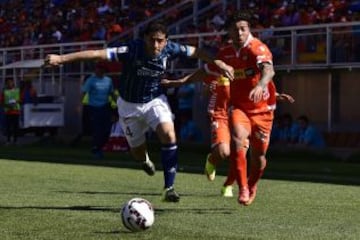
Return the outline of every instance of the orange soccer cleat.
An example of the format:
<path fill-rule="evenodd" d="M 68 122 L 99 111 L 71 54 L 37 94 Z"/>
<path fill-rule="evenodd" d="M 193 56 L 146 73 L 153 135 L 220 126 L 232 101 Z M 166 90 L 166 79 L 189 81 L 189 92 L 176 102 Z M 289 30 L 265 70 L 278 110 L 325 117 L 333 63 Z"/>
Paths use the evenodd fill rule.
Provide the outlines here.
<path fill-rule="evenodd" d="M 255 186 L 250 187 L 249 192 L 249 200 L 244 204 L 247 206 L 251 204 L 252 204 L 255 199 L 257 191 L 257 185 L 253 185 Z"/>
<path fill-rule="evenodd" d="M 247 206 L 247 204 L 246 204 L 249 200 L 249 189 L 246 187 L 241 187 L 239 190 L 239 195 L 238 202 L 243 205 Z"/>

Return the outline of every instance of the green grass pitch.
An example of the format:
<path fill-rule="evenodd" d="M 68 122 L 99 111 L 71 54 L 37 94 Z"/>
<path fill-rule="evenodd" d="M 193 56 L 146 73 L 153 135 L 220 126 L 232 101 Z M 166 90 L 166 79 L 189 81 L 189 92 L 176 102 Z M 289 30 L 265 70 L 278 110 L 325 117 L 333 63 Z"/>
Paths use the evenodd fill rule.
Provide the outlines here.
<path fill-rule="evenodd" d="M 110 154 L 107 160 L 100 162 L 90 159 L 85 149 L 75 150 L 59 147 L 53 150 L 48 148 L 42 152 L 36 147 L 23 148 L 20 154 L 16 147 L 2 150 L 3 159 L 0 160 L 0 240 L 17 239 L 97 239 L 198 239 L 255 239 L 273 240 L 310 239 L 360 239 L 360 213 L 359 164 L 350 164 L 334 161 L 305 162 L 295 159 L 279 160 L 269 164 L 268 174 L 260 181 L 258 197 L 250 207 L 239 206 L 235 198 L 221 198 L 220 189 L 224 176 L 219 175 L 214 182 L 208 182 L 202 173 L 202 166 L 206 152 L 192 153 L 181 152 L 180 158 L 185 159 L 184 163 L 180 162 L 180 171 L 176 180 L 176 188 L 182 197 L 180 203 L 165 203 L 160 200 L 163 179 L 161 170 L 157 171 L 156 176 L 150 177 L 137 167 L 126 154 Z M 150 201 L 155 207 L 155 224 L 146 232 L 132 233 L 122 226 L 119 212 L 121 205 L 132 197 L 142 197 Z M 160 161 L 155 160 L 159 168 Z M 153 159 L 158 157 L 155 152 Z M 225 172 L 225 167 L 219 171 Z"/>

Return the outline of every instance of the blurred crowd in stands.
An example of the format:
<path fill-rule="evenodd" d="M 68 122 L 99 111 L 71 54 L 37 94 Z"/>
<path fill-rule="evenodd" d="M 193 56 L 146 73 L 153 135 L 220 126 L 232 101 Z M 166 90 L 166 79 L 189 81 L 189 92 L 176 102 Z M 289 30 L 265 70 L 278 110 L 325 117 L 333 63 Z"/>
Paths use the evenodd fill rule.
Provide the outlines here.
<path fill-rule="evenodd" d="M 0 0 L 0 47 L 8 47 L 26 45 L 46 44 L 68 42 L 72 42 L 96 40 L 107 40 L 155 14 L 169 7 L 174 1 L 145 1 L 129 1 L 125 4 L 126 1 L 110 0 L 18 0 Z"/>
<path fill-rule="evenodd" d="M 157 1 L 143 0 L 132 1 L 106 0 L 10 0 L 0 0 L 0 47 L 5 47 L 82 41 L 99 40 L 108 40 L 143 21 L 181 2 L 180 0 L 161 0 Z M 253 0 L 251 1 L 240 1 L 240 7 L 252 11 L 254 18 L 253 30 L 273 27 L 303 25 L 336 22 L 359 21 L 360 1 L 354 0 L 290 0 L 286 1 L 266 0 Z M 237 9 L 239 1 L 228 1 L 225 9 L 217 8 L 204 15 L 206 19 L 194 25 L 188 26 L 186 32 L 206 32 L 221 31 L 227 16 Z M 184 13 L 174 10 L 167 13 L 166 18 L 170 24 L 184 17 Z M 201 1 L 200 8 L 222 0 Z"/>
<path fill-rule="evenodd" d="M 253 17 L 252 28 L 254 35 L 266 42 L 275 57 L 276 61 L 280 61 L 284 60 L 283 56 L 290 56 L 291 46 L 291 33 L 286 31 L 279 31 L 275 32 L 273 29 L 281 27 L 300 26 L 310 26 L 316 24 L 340 23 L 360 21 L 360 1 L 350 0 L 289 0 L 285 1 L 265 0 L 252 0 L 248 1 L 241 1 L 241 8 L 246 9 L 251 12 Z M 347 28 L 334 28 L 332 44 L 336 46 L 332 51 L 332 62 L 355 61 L 359 61 L 359 58 L 352 53 L 360 49 L 360 25 Z M 299 53 L 307 53 L 298 55 L 298 62 L 325 62 L 326 58 L 326 28 L 307 31 L 313 35 L 311 36 L 307 35 L 297 38 L 297 49 Z M 188 27 L 186 33 L 208 32 L 219 33 L 222 31 L 227 16 L 231 15 L 236 9 L 236 4 L 229 4 L 224 11 L 215 10 L 209 13 L 197 26 L 193 25 Z M 218 46 L 222 44 L 225 40 L 220 34 L 214 37 L 206 37 L 203 44 L 216 51 Z M 291 63 L 289 59 L 282 63 L 287 64 Z M 272 37 L 278 34 L 277 38 Z M 194 37 L 192 41 L 197 41 Z"/>

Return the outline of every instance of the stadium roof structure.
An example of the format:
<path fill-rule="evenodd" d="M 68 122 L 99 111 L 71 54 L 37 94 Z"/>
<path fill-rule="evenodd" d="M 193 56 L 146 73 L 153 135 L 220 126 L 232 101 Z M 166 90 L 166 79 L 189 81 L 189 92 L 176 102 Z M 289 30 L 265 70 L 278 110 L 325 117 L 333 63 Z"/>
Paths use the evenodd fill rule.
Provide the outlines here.
<path fill-rule="evenodd" d="M 36 68 L 40 68 L 42 67 L 44 63 L 44 59 L 37 59 L 35 60 L 27 60 L 17 61 L 0 67 L 0 69 L 19 69 Z"/>

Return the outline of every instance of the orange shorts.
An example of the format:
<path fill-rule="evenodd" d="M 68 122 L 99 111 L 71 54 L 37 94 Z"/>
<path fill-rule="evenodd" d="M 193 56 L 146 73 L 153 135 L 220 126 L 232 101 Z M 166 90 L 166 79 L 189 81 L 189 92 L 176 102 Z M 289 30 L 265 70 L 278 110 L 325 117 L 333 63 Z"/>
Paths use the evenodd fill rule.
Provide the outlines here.
<path fill-rule="evenodd" d="M 212 119 L 211 120 L 211 147 L 213 147 L 221 143 L 225 143 L 230 144 L 230 132 L 229 128 L 228 119 L 218 119 L 214 118 Z"/>
<path fill-rule="evenodd" d="M 251 147 L 261 152 L 266 153 L 269 144 L 271 131 L 273 122 L 274 115 L 273 111 L 269 111 L 260 113 L 247 113 L 239 109 L 233 109 L 231 116 L 231 120 L 232 120 L 234 124 L 240 124 L 249 132 L 250 136 L 249 135 L 250 147 Z"/>

